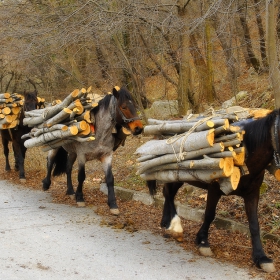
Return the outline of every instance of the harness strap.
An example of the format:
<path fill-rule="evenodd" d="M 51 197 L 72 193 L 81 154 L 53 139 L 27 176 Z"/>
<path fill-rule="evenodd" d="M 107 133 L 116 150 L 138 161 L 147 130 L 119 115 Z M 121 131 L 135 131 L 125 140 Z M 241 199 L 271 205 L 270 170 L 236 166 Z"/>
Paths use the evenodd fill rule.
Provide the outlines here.
<path fill-rule="evenodd" d="M 274 155 L 274 161 L 277 168 L 280 168 L 280 156 L 279 139 L 279 114 L 278 112 L 276 117 L 274 129 L 275 147 L 274 154 L 273 157 Z"/>
<path fill-rule="evenodd" d="M 123 121 L 126 123 L 132 122 L 136 120 L 139 120 L 140 118 L 138 116 L 133 118 L 128 119 L 127 117 L 126 119 L 126 117 L 119 107 L 117 105 L 118 112 L 119 112 L 121 116 Z"/>

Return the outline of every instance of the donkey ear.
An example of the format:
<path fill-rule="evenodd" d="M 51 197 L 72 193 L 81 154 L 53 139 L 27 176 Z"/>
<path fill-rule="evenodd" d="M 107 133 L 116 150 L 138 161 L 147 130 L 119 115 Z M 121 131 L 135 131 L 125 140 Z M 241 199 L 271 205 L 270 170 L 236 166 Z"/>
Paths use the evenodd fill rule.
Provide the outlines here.
<path fill-rule="evenodd" d="M 117 86 L 116 85 L 113 89 L 113 94 L 118 100 L 119 96 L 119 92 L 120 88 Z"/>

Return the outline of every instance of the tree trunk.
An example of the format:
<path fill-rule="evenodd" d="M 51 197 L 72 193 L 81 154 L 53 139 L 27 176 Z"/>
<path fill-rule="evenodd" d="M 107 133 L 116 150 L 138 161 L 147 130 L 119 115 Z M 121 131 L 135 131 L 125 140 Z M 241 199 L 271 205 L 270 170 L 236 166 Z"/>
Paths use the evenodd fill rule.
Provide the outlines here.
<path fill-rule="evenodd" d="M 230 32 L 229 30 L 227 35 L 223 29 L 219 34 L 218 25 L 219 21 L 217 15 L 212 16 L 212 23 L 216 32 L 217 36 L 219 39 L 224 52 L 227 69 L 228 76 L 228 80 L 231 87 L 231 91 L 234 97 L 238 92 L 237 79 L 238 73 L 237 75 L 236 64 L 237 64 L 236 59 L 232 50 L 231 44 L 231 30 L 229 26 Z M 230 36 L 228 40 L 227 36 Z"/>
<path fill-rule="evenodd" d="M 238 8 L 239 17 L 244 34 L 245 41 L 247 49 L 248 54 L 251 64 L 257 73 L 261 72 L 260 71 L 260 65 L 259 61 L 256 57 L 253 51 L 252 43 L 249 29 L 246 18 L 247 6 L 246 7 L 247 1 L 246 3 L 242 3 Z"/>
<path fill-rule="evenodd" d="M 280 73 L 278 68 L 277 45 L 276 41 L 275 18 L 275 5 L 274 0 L 266 0 L 266 7 L 267 15 L 266 13 L 267 29 L 267 47 L 269 66 L 269 75 L 271 82 L 274 94 L 275 100 L 275 104 L 276 108 L 280 108 Z"/>
<path fill-rule="evenodd" d="M 187 9 L 183 0 L 178 0 L 178 16 L 182 21 L 184 25 L 179 36 L 180 56 L 180 60 L 178 88 L 177 90 L 178 94 L 178 101 L 179 115 L 182 116 L 186 115 L 189 108 L 192 108 L 195 112 L 198 106 L 198 105 L 192 92 L 191 85 L 190 59 L 189 42 L 189 36 L 187 28 L 188 24 L 187 23 Z"/>
<path fill-rule="evenodd" d="M 264 67 L 263 71 L 267 72 L 268 70 L 268 64 L 266 52 L 265 34 L 263 26 L 262 19 L 259 6 L 261 2 L 258 1 L 260 0 L 254 0 L 254 5 L 257 25 L 259 33 L 260 48 L 260 52 L 262 60 L 263 67 Z"/>

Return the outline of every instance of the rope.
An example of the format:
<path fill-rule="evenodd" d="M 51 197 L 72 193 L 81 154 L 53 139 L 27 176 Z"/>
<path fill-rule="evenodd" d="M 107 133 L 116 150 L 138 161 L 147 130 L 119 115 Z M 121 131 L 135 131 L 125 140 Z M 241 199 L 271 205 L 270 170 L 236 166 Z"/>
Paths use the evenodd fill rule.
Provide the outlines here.
<path fill-rule="evenodd" d="M 187 153 L 183 151 L 184 147 L 184 145 L 189 135 L 194 132 L 197 127 L 206 122 L 215 116 L 215 112 L 214 112 L 213 108 L 209 108 L 212 109 L 211 116 L 204 118 L 196 122 L 192 128 L 188 131 L 178 135 L 175 135 L 166 140 L 166 143 L 171 145 L 175 156 L 177 160 L 177 164 L 178 163 L 184 159 Z M 182 138 L 183 137 L 182 141 L 180 145 L 180 149 L 178 155 L 177 157 L 177 155 L 174 148 L 173 143 L 177 141 Z"/>

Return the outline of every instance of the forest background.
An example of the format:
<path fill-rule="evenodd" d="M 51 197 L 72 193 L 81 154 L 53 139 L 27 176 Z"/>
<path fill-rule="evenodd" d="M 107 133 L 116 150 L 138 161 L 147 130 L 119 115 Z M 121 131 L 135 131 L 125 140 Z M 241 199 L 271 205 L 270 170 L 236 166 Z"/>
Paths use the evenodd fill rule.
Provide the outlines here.
<path fill-rule="evenodd" d="M 36 89 L 41 97 L 45 97 L 47 101 L 66 97 L 73 89 L 92 86 L 97 93 L 107 93 L 115 85 L 126 86 L 133 94 L 141 111 L 145 117 L 144 109 L 150 106 L 152 102 L 159 99 L 178 100 L 180 115 L 184 115 L 190 108 L 195 112 L 206 110 L 209 105 L 218 106 L 225 100 L 235 96 L 241 90 L 247 90 L 253 102 L 255 93 L 265 95 L 261 107 L 280 107 L 280 85 L 279 58 L 280 18 L 279 0 L 158 0 L 109 0 L 84 1 L 66 0 L 57 1 L 51 0 L 1 0 L 0 5 L 0 92 L 18 92 Z M 266 102 L 271 96 L 274 104 Z"/>

